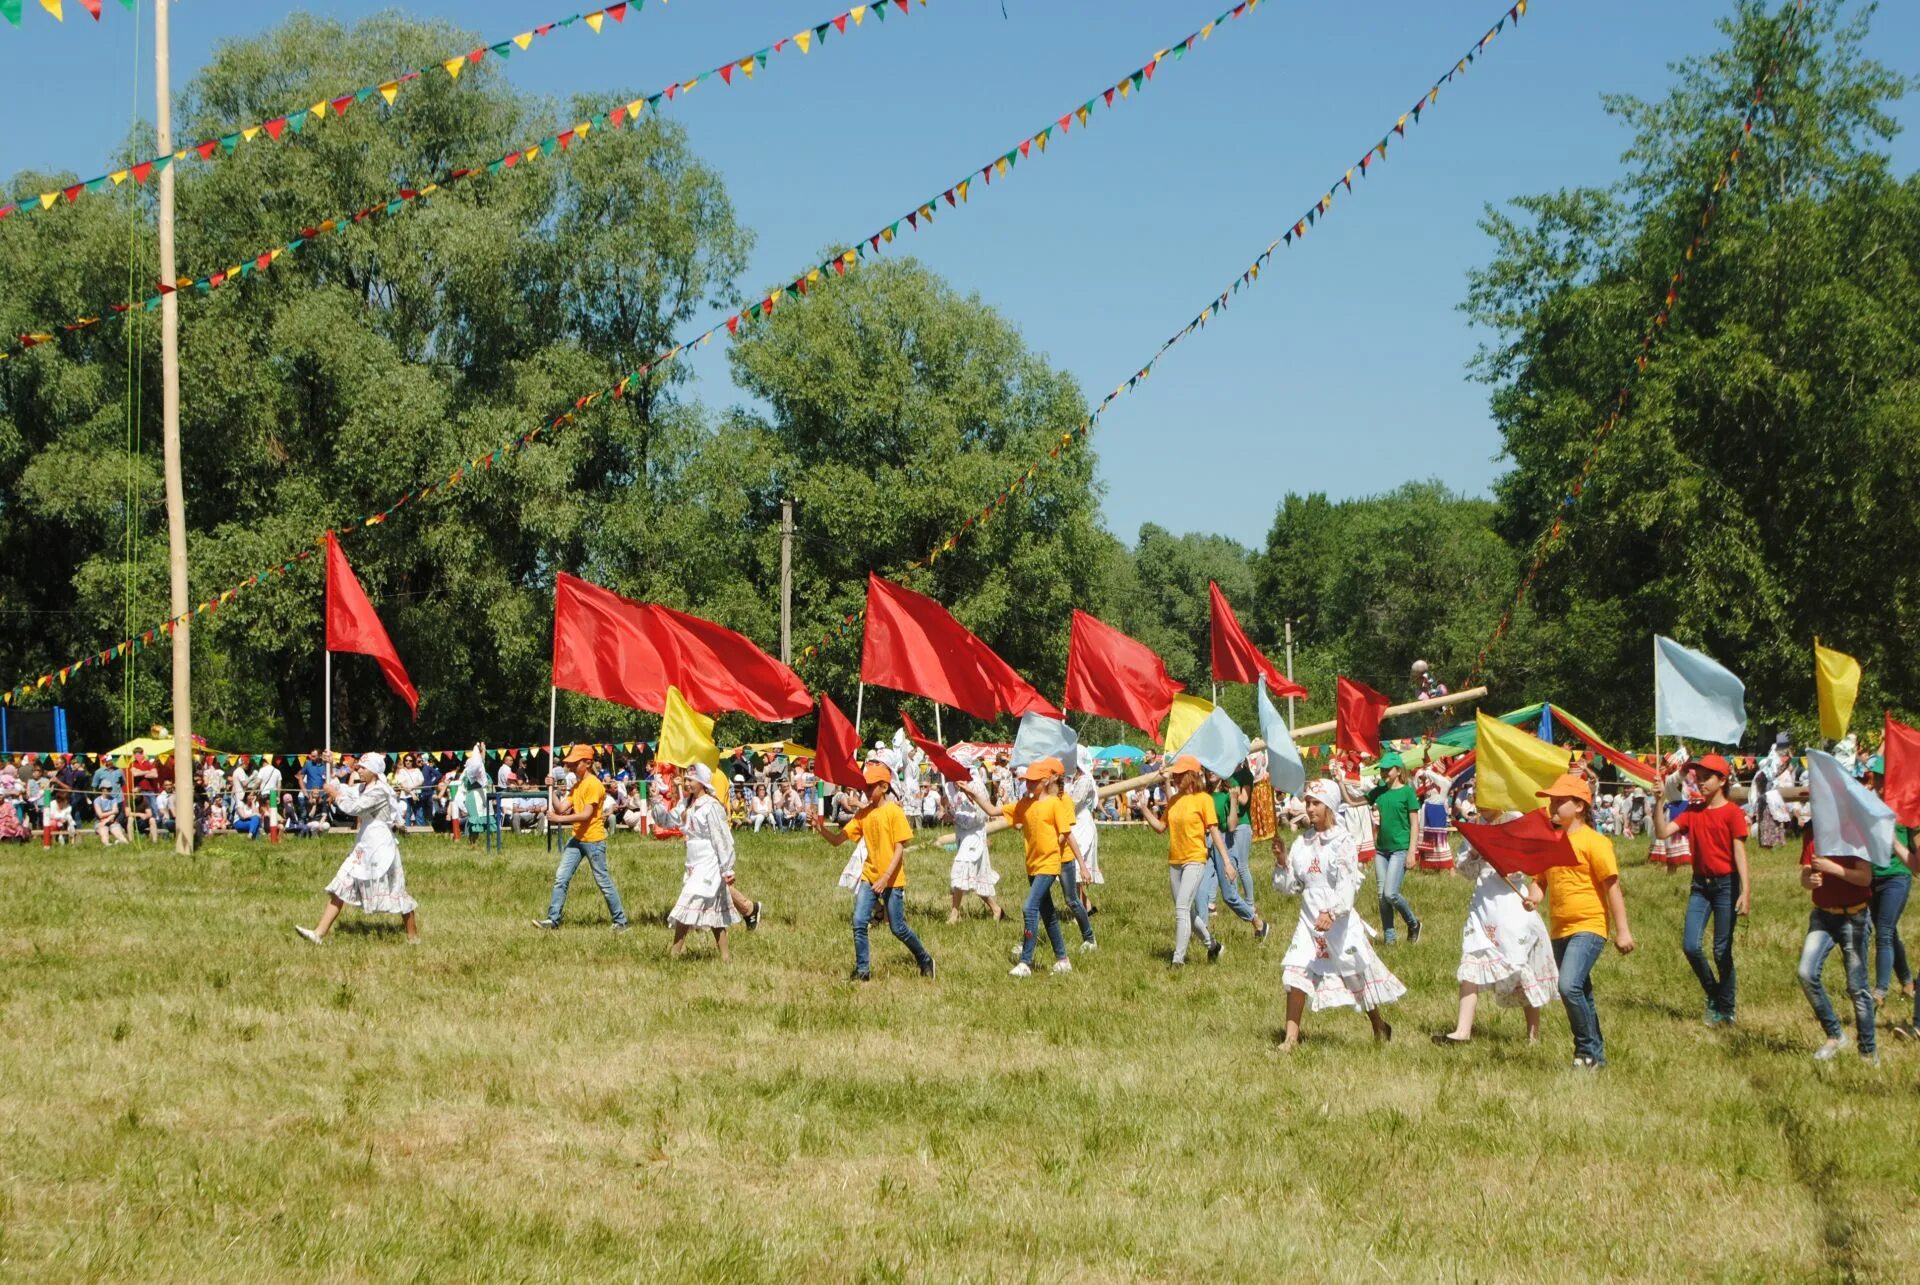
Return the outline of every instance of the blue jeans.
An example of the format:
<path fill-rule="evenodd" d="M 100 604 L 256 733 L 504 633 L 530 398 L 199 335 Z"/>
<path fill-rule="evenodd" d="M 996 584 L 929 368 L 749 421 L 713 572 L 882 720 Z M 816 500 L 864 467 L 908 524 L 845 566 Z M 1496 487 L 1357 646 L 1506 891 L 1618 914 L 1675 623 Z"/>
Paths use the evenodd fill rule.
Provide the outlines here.
<path fill-rule="evenodd" d="M 1033 959 L 1038 927 L 1044 921 L 1056 959 L 1066 959 L 1067 951 L 1058 915 L 1049 894 L 1058 877 L 1049 873 L 1030 877 L 1030 890 L 1023 909 L 1024 931 L 1021 954 L 1021 963 L 1031 965 Z"/>
<path fill-rule="evenodd" d="M 1229 851 L 1236 868 L 1237 880 L 1242 897 L 1251 908 L 1257 903 L 1250 860 L 1253 837 L 1251 822 L 1243 822 L 1234 830 L 1229 846 Z"/>
<path fill-rule="evenodd" d="M 1601 934 L 1580 932 L 1552 941 L 1552 948 L 1559 971 L 1559 990 L 1573 1038 L 1576 1057 L 1588 1058 L 1598 1065 L 1605 1065 L 1604 1043 L 1593 995 L 1591 973 L 1604 951 L 1608 941 Z"/>
<path fill-rule="evenodd" d="M 1402 851 L 1377 853 L 1374 864 L 1378 887 L 1378 905 L 1384 940 L 1390 943 L 1396 940 L 1394 912 L 1400 913 L 1410 931 L 1420 923 L 1409 903 L 1401 893 L 1408 862 L 1408 852 Z"/>
<path fill-rule="evenodd" d="M 1709 1014 L 1729 1020 L 1734 1018 L 1736 1010 L 1736 983 L 1733 946 L 1736 918 L 1735 907 L 1740 891 L 1738 875 L 1706 876 L 1695 874 L 1693 878 L 1684 921 L 1683 950 L 1705 993 Z M 1709 961 L 1704 948 L 1704 933 L 1709 917 L 1713 923 L 1713 958 Z"/>
<path fill-rule="evenodd" d="M 1217 847 L 1209 840 L 1207 870 L 1194 906 L 1196 920 L 1204 928 L 1209 925 L 1209 903 L 1217 890 L 1231 912 L 1244 921 L 1251 923 L 1256 917 L 1256 910 L 1250 899 L 1243 898 L 1235 880 L 1227 879 L 1223 859 Z M 1245 863 L 1236 860 L 1235 875 L 1239 876 Z"/>
<path fill-rule="evenodd" d="M 1870 908 L 1875 935 L 1875 991 L 1881 993 L 1887 992 L 1895 975 L 1903 985 L 1912 978 L 1903 941 L 1898 932 L 1898 924 L 1909 898 L 1912 877 L 1903 873 L 1873 879 Z"/>
<path fill-rule="evenodd" d="M 856 970 L 864 975 L 870 971 L 869 925 L 877 903 L 884 903 L 889 925 L 894 935 L 909 951 L 923 969 L 932 962 L 929 954 L 906 922 L 904 906 L 904 890 L 897 886 L 890 888 L 883 896 L 876 894 L 870 882 L 863 880 L 856 886 L 852 921 Z"/>
<path fill-rule="evenodd" d="M 258 838 L 262 828 L 262 820 L 258 817 L 235 819 L 231 824 L 231 828 L 235 833 L 244 834 L 250 839 Z"/>
<path fill-rule="evenodd" d="M 1845 966 L 1847 989 L 1854 1008 L 1859 1050 L 1864 1057 L 1875 1053 L 1875 1004 L 1868 982 L 1867 951 L 1873 923 L 1868 909 L 1849 914 L 1813 909 L 1798 969 L 1798 979 L 1828 1039 L 1838 1039 L 1844 1033 L 1823 985 L 1822 974 L 1825 961 L 1836 945 L 1841 949 Z"/>
<path fill-rule="evenodd" d="M 594 879 L 606 901 L 614 926 L 625 926 L 628 922 L 619 894 L 611 876 L 606 856 L 606 842 L 569 838 L 563 847 L 546 918 L 557 926 L 561 920 L 570 883 L 583 859 L 589 863 Z"/>
<path fill-rule="evenodd" d="M 1063 857 L 1059 881 L 1068 910 L 1073 915 L 1084 942 L 1093 942 L 1095 938 L 1089 915 L 1078 892 L 1077 864 L 1069 857 Z"/>

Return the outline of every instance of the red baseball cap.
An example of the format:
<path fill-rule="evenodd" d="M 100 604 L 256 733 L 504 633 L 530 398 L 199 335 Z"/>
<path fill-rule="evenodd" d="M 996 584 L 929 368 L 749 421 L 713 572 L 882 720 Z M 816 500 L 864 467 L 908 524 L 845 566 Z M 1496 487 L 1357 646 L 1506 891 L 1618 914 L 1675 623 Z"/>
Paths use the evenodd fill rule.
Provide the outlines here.
<path fill-rule="evenodd" d="M 1710 754 L 1691 761 L 1688 765 L 1689 769 L 1716 775 L 1725 780 L 1731 780 L 1733 775 L 1732 770 L 1726 758 L 1718 754 Z"/>

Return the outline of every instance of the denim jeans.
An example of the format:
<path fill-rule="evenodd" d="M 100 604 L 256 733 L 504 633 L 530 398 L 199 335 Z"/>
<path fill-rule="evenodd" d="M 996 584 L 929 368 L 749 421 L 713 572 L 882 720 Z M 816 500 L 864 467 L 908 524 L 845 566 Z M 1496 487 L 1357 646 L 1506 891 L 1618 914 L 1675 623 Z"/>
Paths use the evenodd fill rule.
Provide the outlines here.
<path fill-rule="evenodd" d="M 1401 891 L 1407 868 L 1408 854 L 1405 850 L 1395 852 L 1382 852 L 1377 854 L 1374 864 L 1378 888 L 1378 907 L 1385 942 L 1394 942 L 1396 938 L 1394 914 L 1397 910 L 1411 931 L 1420 921 Z"/>
<path fill-rule="evenodd" d="M 232 821 L 230 827 L 234 833 L 244 834 L 250 839 L 258 838 L 262 828 L 262 819 L 258 817 L 238 818 Z"/>
<path fill-rule="evenodd" d="M 1847 990 L 1854 1006 L 1859 1051 L 1864 1057 L 1875 1053 L 1875 1004 L 1868 983 L 1867 953 L 1872 927 L 1870 911 L 1864 908 L 1850 915 L 1816 908 L 1812 911 L 1797 975 L 1814 1013 L 1829 1039 L 1839 1039 L 1843 1032 L 1821 978 L 1825 961 L 1836 945 L 1841 949 L 1845 966 Z"/>
<path fill-rule="evenodd" d="M 1023 909 L 1024 931 L 1020 962 L 1030 965 L 1033 960 L 1038 927 L 1044 921 L 1056 959 L 1066 959 L 1067 951 L 1057 912 L 1052 903 L 1051 890 L 1058 877 L 1049 873 L 1030 877 L 1030 890 Z"/>
<path fill-rule="evenodd" d="M 1061 872 L 1059 882 L 1068 909 L 1074 918 L 1084 942 L 1093 942 L 1095 938 L 1089 915 L 1079 895 L 1077 865 L 1069 856 L 1063 856 Z"/>
<path fill-rule="evenodd" d="M 932 962 L 929 954 L 906 922 L 904 906 L 904 890 L 896 885 L 882 895 L 876 894 L 870 882 L 862 880 L 856 886 L 852 921 L 856 970 L 864 975 L 870 971 L 869 924 L 878 903 L 883 903 L 890 927 L 895 937 L 904 945 L 923 969 Z"/>
<path fill-rule="evenodd" d="M 1237 882 L 1244 863 L 1236 861 L 1235 880 L 1227 879 L 1223 859 L 1217 847 L 1209 841 L 1206 869 L 1195 904 L 1195 915 L 1200 925 L 1206 927 L 1209 921 L 1208 904 L 1217 890 L 1231 912 L 1244 921 L 1251 923 L 1256 917 L 1256 910 L 1250 899 L 1242 897 Z"/>
<path fill-rule="evenodd" d="M 1731 1021 L 1736 1011 L 1736 982 L 1733 946 L 1736 919 L 1735 908 L 1740 892 L 1739 875 L 1709 876 L 1694 874 L 1684 920 L 1683 951 L 1704 990 L 1709 1013 Z M 1713 959 L 1707 958 L 1703 939 L 1709 917 L 1713 924 Z"/>
<path fill-rule="evenodd" d="M 1206 872 L 1204 862 L 1170 866 L 1170 887 L 1175 907 L 1175 939 L 1172 963 L 1184 964 L 1192 933 L 1196 928 L 1204 945 L 1210 947 L 1213 940 L 1197 903 Z"/>
<path fill-rule="evenodd" d="M 1234 831 L 1229 844 L 1229 851 L 1236 868 L 1237 880 L 1242 897 L 1251 908 L 1257 905 L 1250 859 L 1253 839 L 1251 823 L 1244 820 Z"/>
<path fill-rule="evenodd" d="M 1605 1065 L 1604 1043 L 1593 995 L 1591 973 L 1608 944 L 1604 935 L 1588 932 L 1580 932 L 1552 941 L 1552 948 L 1559 971 L 1559 990 L 1573 1038 L 1576 1057 L 1590 1058 L 1597 1065 Z"/>
<path fill-rule="evenodd" d="M 607 903 L 614 925 L 625 926 L 628 921 L 622 902 L 611 876 L 606 856 L 606 842 L 569 838 L 563 847 L 546 918 L 556 925 L 561 922 L 570 883 L 583 859 L 589 863 L 594 879 Z"/>
<path fill-rule="evenodd" d="M 1905 874 L 1895 874 L 1873 879 L 1870 908 L 1875 936 L 1874 989 L 1881 994 L 1888 991 L 1895 976 L 1904 985 L 1912 978 L 1903 941 L 1899 934 L 1898 924 L 1909 898 L 1912 876 Z"/>

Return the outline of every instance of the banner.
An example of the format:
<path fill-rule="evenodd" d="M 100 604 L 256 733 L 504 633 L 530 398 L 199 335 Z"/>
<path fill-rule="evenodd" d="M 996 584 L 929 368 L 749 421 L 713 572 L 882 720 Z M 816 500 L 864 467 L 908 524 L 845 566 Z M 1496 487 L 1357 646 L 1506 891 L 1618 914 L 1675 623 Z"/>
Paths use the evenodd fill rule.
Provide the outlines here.
<path fill-rule="evenodd" d="M 1897 720 L 1888 712 L 1884 717 L 1882 796 L 1894 812 L 1899 824 L 1910 827 L 1920 826 L 1920 731 Z"/>
<path fill-rule="evenodd" d="M 1179 753 L 1196 757 L 1205 769 L 1222 778 L 1230 776 L 1245 763 L 1250 752 L 1250 740 L 1223 710 L 1215 707 L 1180 746 Z"/>
<path fill-rule="evenodd" d="M 380 619 L 331 532 L 326 535 L 327 569 L 325 619 L 325 644 L 328 651 L 370 655 L 375 658 L 390 689 L 408 703 L 410 711 L 417 719 L 418 695 Z"/>
<path fill-rule="evenodd" d="M 0 0 L 0 17 L 16 28 L 21 26 L 22 0 Z M 64 22 L 64 16 L 62 0 L 38 0 L 40 7 L 57 21 Z M 76 0 L 97 24 L 100 20 L 102 9 L 102 0 Z M 135 0 L 120 0 L 121 6 L 131 12 L 135 11 Z"/>
<path fill-rule="evenodd" d="M 1264 680 L 1270 690 L 1282 697 L 1308 698 L 1307 690 L 1280 673 L 1271 660 L 1257 649 L 1246 634 L 1216 581 L 1209 581 L 1211 670 L 1214 680 L 1248 683 Z"/>
<path fill-rule="evenodd" d="M 1336 679 L 1336 721 L 1335 744 L 1336 748 L 1379 758 L 1381 754 L 1379 728 L 1385 710 L 1391 706 L 1391 698 L 1363 683 L 1339 675 Z"/>
<path fill-rule="evenodd" d="M 901 711 L 902 725 L 909 741 L 926 757 L 928 761 L 946 780 L 957 783 L 966 783 L 972 781 L 972 774 L 966 764 L 962 763 L 937 741 L 925 735 L 915 723 L 904 707 Z"/>
<path fill-rule="evenodd" d="M 1535 540 L 1530 560 L 1510 602 L 1478 654 L 1468 678 L 1468 686 L 1478 682 L 1492 647 L 1506 636 L 1514 616 L 1548 559 L 1564 538 L 1567 516 L 1573 512 L 1598 461 L 1604 442 L 1630 411 L 1638 379 L 1650 362 L 1657 338 L 1665 331 L 1679 300 L 1679 291 L 1687 276 L 1687 266 L 1695 261 L 1717 209 L 1720 194 L 1731 186 L 1733 174 L 1764 102 L 1767 90 L 1795 36 L 1808 0 L 1795 0 L 1772 59 L 1758 79 L 1734 144 L 1708 190 L 1699 220 L 1679 264 L 1669 276 L 1662 303 L 1643 330 L 1637 352 L 1611 400 L 1612 408 L 1596 428 L 1583 463 L 1557 504 L 1554 518 Z"/>
<path fill-rule="evenodd" d="M 1731 746 L 1739 744 L 1748 722 L 1744 706 L 1744 683 L 1733 673 L 1703 653 L 1686 648 L 1658 634 L 1654 638 L 1655 734 L 1694 738 Z"/>
<path fill-rule="evenodd" d="M 1821 733 L 1828 740 L 1840 740 L 1846 736 L 1858 694 L 1861 678 L 1861 666 L 1853 657 L 1821 645 L 1816 637 L 1814 644 L 1816 685 Z"/>
<path fill-rule="evenodd" d="M 1811 812 L 1815 855 L 1828 856 L 1850 856 L 1863 859 L 1878 869 L 1892 862 L 1895 821 L 1893 810 L 1878 796 L 1854 778 L 1833 756 L 1817 750 L 1807 754 L 1809 804 Z"/>
<path fill-rule="evenodd" d="M 1061 714 L 1010 666 L 933 599 L 870 574 L 861 669 L 861 681 L 924 697 L 960 709 L 980 719 L 992 719 L 1003 713 L 1022 715 L 1034 711 L 1058 720 Z"/>
<path fill-rule="evenodd" d="M 1457 822 L 1456 827 L 1465 841 L 1502 876 L 1522 875 L 1542 879 L 1550 868 L 1577 865 L 1577 858 L 1565 833 L 1552 825 L 1544 808 L 1536 808 L 1511 821 L 1498 824 Z"/>
<path fill-rule="evenodd" d="M 824 690 L 818 696 L 819 716 L 816 741 L 819 752 L 814 768 L 819 779 L 841 787 L 864 791 L 866 784 L 857 756 L 860 746 L 859 733 Z"/>
<path fill-rule="evenodd" d="M 1506 811 L 1528 812 L 1545 806 L 1545 801 L 1536 795 L 1569 770 L 1570 753 L 1479 712 L 1476 716 L 1477 746 L 1475 801 L 1482 814 L 1491 815 Z"/>
<path fill-rule="evenodd" d="M 1158 745 L 1159 729 L 1184 685 L 1170 678 L 1161 658 L 1145 645 L 1083 611 L 1072 610 L 1064 706 L 1115 719 L 1141 730 Z"/>
<path fill-rule="evenodd" d="M 1300 753 L 1293 740 L 1290 729 L 1273 704 L 1263 678 L 1259 684 L 1256 695 L 1256 705 L 1259 724 L 1268 757 L 1268 775 L 1275 790 L 1294 795 L 1302 794 L 1305 786 L 1305 772 Z"/>
<path fill-rule="evenodd" d="M 14 202 L 0 202 L 0 221 L 17 211 L 25 216 L 76 202 L 83 194 L 94 193 L 132 181 L 138 186 L 170 165 L 197 157 L 204 162 L 236 152 L 243 143 L 251 143 L 263 136 L 274 143 L 301 136 L 310 120 L 321 122 L 344 117 L 350 108 L 381 98 L 390 108 L 402 91 L 432 73 L 440 73 L 455 81 L 469 65 L 479 65 L 489 57 L 504 61 L 516 50 L 527 51 L 535 40 L 582 23 L 599 35 L 607 18 L 622 23 L 630 10 L 639 12 L 645 0 L 631 0 L 588 13 L 551 21 L 492 44 L 481 46 L 379 83 L 323 98 L 309 106 L 254 123 L 90 179 Z M 0 14 L 18 26 L 18 0 L 0 0 Z M 59 17 L 59 0 L 40 0 L 41 5 Z M 98 20 L 99 0 L 80 0 Z M 122 5 L 132 11 L 134 0 L 120 0 Z"/>

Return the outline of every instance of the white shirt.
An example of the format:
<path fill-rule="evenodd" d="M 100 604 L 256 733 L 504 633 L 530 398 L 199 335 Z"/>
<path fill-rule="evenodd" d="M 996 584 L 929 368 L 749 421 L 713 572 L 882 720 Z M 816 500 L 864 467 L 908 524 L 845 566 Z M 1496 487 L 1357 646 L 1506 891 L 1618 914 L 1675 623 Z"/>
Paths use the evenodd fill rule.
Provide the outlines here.
<path fill-rule="evenodd" d="M 279 791 L 282 787 L 283 777 L 280 769 L 270 762 L 261 767 L 253 777 L 253 787 L 262 794 Z"/>

